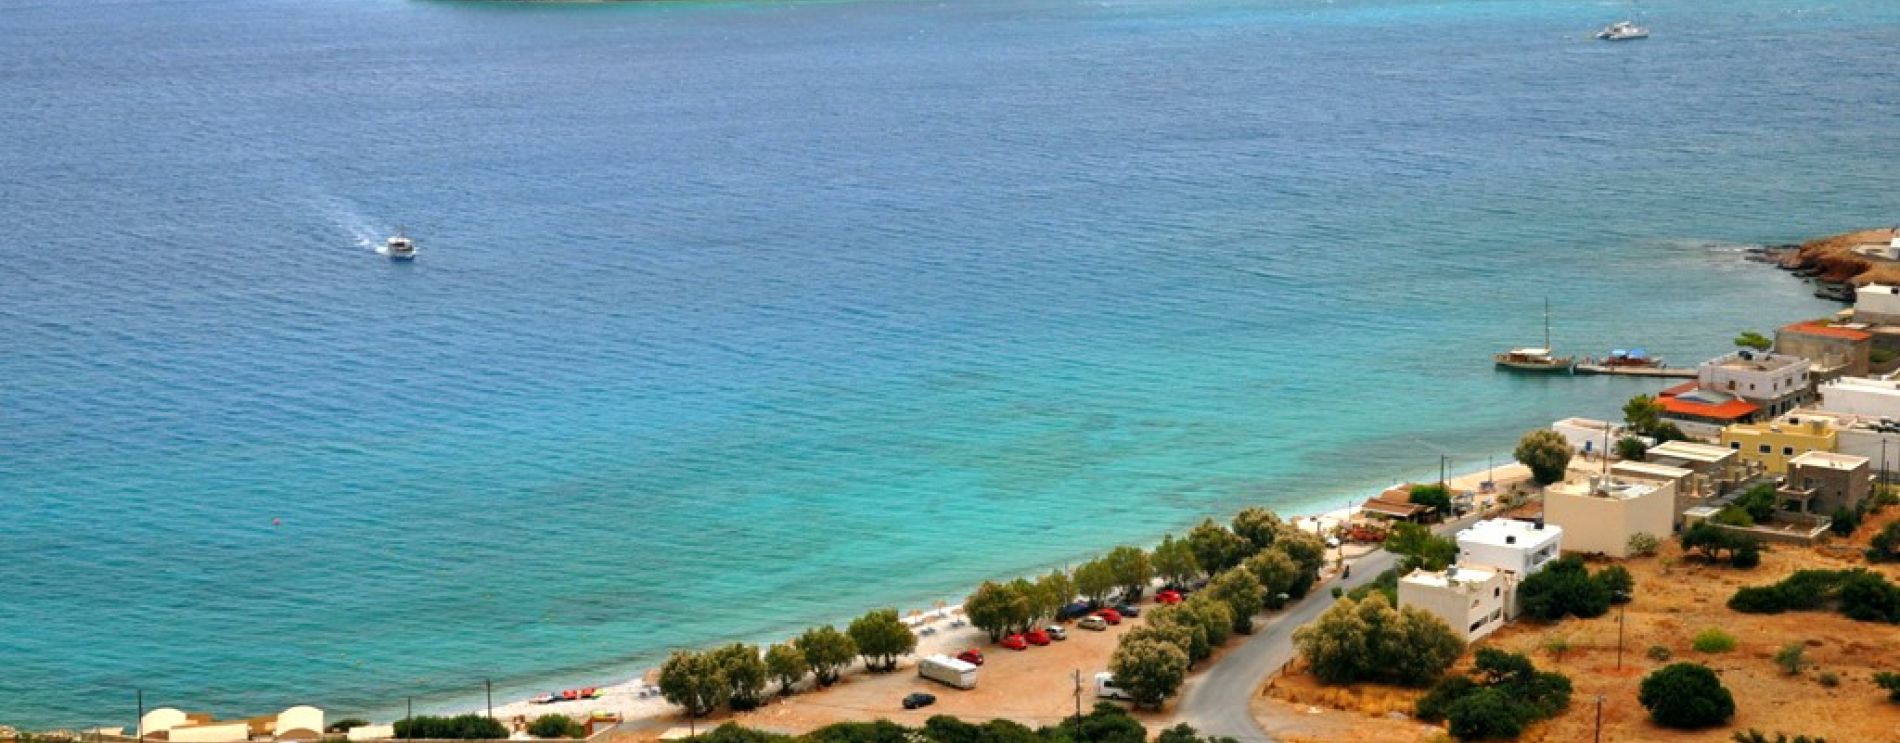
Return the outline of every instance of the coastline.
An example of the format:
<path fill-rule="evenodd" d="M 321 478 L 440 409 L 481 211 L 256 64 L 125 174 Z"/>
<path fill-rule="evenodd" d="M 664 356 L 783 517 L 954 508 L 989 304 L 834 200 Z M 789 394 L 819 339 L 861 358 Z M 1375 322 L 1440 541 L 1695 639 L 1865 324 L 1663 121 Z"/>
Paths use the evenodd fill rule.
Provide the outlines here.
<path fill-rule="evenodd" d="M 507 725 L 517 718 L 530 722 L 543 715 L 563 714 L 578 720 L 597 714 L 619 715 L 625 728 L 654 731 L 665 725 L 688 723 L 680 708 L 664 700 L 657 688 L 657 666 L 617 673 L 621 681 L 593 686 L 601 691 L 600 698 L 539 704 L 526 697 L 510 699 L 493 707 L 493 716 Z M 940 653 L 952 655 L 966 647 L 988 648 L 990 643 L 982 631 L 966 623 L 956 627 L 952 624 L 962 617 L 961 601 L 926 610 L 897 606 L 906 623 L 917 629 L 931 629 L 929 634 L 919 636 L 916 651 L 900 660 L 900 671 L 913 668 L 918 658 Z M 1384 486 L 1374 486 L 1294 506 L 1297 512 L 1280 513 L 1289 525 L 1325 532 L 1359 511 L 1358 503 L 1382 490 Z M 1526 467 L 1506 458 L 1507 463 L 1487 468 L 1481 462 L 1449 469 L 1446 482 L 1455 492 L 1477 491 L 1485 480 L 1495 478 L 1504 492 L 1530 477 Z M 446 714 L 487 714 L 485 704 L 446 704 Z M 855 662 L 840 675 L 843 680 L 869 675 L 860 663 Z M 826 693 L 826 689 L 813 689 L 809 678 L 799 686 L 801 696 Z M 743 641 L 764 650 L 775 642 L 787 642 L 789 638 Z M 1317 511 L 1317 503 L 1351 501 L 1354 505 Z M 709 727 L 733 716 L 731 712 L 702 718 Z M 1023 568 L 1019 575 L 1031 575 L 1052 565 Z M 850 616 L 829 623 L 841 627 L 850 620 Z M 1159 542 L 1159 537 L 1142 545 L 1145 550 Z M 561 685 L 556 688 L 588 688 L 581 686 Z M 707 647 L 734 640 L 708 642 Z M 1224 523 L 1232 514 L 1215 519 Z M 1358 555 L 1375 550 L 1363 547 Z M 1479 503 L 1490 503 L 1481 495 Z"/>

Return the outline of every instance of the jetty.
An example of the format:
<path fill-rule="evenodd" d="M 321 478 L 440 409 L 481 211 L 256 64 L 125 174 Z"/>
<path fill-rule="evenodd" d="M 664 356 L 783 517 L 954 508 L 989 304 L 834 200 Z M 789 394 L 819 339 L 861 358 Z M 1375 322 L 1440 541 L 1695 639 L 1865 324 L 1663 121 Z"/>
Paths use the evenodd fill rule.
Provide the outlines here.
<path fill-rule="evenodd" d="M 1676 368 L 1632 366 L 1612 366 L 1589 363 L 1580 363 L 1574 366 L 1574 373 L 1578 375 L 1611 375 L 1637 377 L 1670 378 L 1693 378 L 1697 376 L 1697 369 L 1693 367 Z"/>

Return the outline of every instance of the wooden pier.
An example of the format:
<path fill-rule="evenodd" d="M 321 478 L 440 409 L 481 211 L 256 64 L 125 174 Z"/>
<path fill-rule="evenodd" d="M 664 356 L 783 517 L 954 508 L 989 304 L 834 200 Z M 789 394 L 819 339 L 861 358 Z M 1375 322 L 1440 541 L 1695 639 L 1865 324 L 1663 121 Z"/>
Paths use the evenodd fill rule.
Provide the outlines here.
<path fill-rule="evenodd" d="M 1576 375 L 1607 375 L 1661 378 L 1693 378 L 1697 376 L 1697 371 L 1694 367 L 1674 368 L 1611 366 L 1597 364 L 1579 363 L 1573 368 Z"/>

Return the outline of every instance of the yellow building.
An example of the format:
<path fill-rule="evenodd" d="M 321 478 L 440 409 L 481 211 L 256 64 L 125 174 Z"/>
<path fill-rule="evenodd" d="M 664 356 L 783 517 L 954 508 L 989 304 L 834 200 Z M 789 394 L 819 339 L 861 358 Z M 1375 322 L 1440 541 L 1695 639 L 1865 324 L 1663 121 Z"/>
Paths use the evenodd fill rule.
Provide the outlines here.
<path fill-rule="evenodd" d="M 1791 415 L 1770 422 L 1734 424 L 1722 429 L 1720 443 L 1735 452 L 1745 465 L 1774 474 L 1786 474 L 1789 459 L 1808 452 L 1834 452 L 1837 446 L 1838 432 L 1824 419 Z"/>

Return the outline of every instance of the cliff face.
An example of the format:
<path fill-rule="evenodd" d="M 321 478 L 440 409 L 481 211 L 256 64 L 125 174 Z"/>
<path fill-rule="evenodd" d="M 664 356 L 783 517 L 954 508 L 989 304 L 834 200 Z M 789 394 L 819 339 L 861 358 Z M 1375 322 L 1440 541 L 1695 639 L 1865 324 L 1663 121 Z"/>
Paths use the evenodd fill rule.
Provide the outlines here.
<path fill-rule="evenodd" d="M 1887 244 L 1894 234 L 1894 230 L 1885 228 L 1858 231 L 1821 238 L 1804 243 L 1782 262 L 1789 268 L 1820 269 L 1818 279 L 1823 281 L 1861 285 L 1871 283 L 1900 284 L 1900 263 L 1870 259 L 1852 252 L 1854 247 L 1871 244 Z"/>

